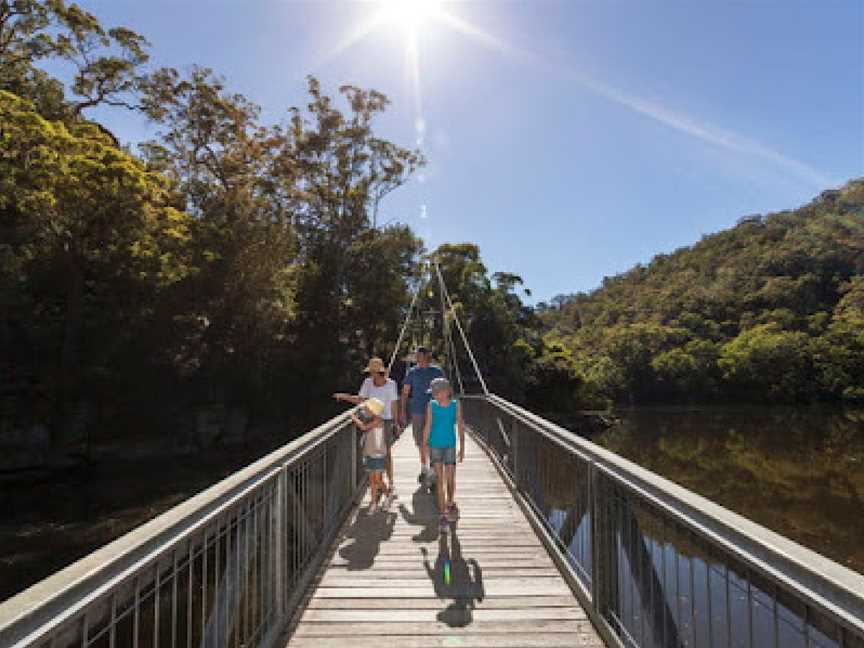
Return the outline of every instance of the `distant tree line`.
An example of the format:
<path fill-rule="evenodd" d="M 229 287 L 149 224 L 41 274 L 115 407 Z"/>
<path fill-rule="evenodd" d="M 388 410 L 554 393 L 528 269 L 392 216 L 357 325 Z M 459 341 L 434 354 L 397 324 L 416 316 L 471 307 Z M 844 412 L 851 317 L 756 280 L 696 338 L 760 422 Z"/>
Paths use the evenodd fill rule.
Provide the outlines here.
<path fill-rule="evenodd" d="M 549 352 L 539 360 L 570 376 L 585 398 L 629 402 L 739 400 L 762 402 L 804 402 L 816 400 L 864 400 L 864 180 L 855 180 L 838 190 L 825 191 L 819 198 L 797 210 L 743 218 L 734 228 L 707 236 L 693 246 L 657 256 L 647 265 L 640 265 L 623 274 L 603 280 L 603 285 L 593 292 L 558 297 L 550 304 L 537 305 Z"/>

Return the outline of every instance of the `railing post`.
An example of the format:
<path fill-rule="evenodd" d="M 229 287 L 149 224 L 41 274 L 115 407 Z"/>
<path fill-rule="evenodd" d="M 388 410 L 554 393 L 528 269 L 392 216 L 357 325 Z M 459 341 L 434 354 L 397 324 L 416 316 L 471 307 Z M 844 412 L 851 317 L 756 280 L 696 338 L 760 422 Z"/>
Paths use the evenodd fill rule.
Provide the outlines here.
<path fill-rule="evenodd" d="M 275 586 L 276 590 L 275 605 L 279 615 L 283 618 L 287 611 L 285 605 L 285 591 L 286 587 L 285 578 L 287 546 L 286 540 L 287 528 L 285 517 L 287 504 L 287 466 L 282 465 L 277 480 L 276 492 L 275 529 Z"/>
<path fill-rule="evenodd" d="M 513 479 L 517 489 L 522 490 L 518 460 L 519 450 L 519 446 L 521 442 L 521 436 L 518 432 L 518 422 L 516 418 L 512 416 L 511 421 L 510 437 L 513 471 Z"/>
<path fill-rule="evenodd" d="M 351 459 L 351 500 L 356 496 L 358 483 L 357 476 L 357 459 L 358 443 L 353 425 L 349 424 L 348 433 L 350 443 L 351 451 L 350 455 Z"/>
<path fill-rule="evenodd" d="M 589 500 L 592 535 L 592 561 L 591 588 L 592 604 L 598 615 L 602 618 L 608 601 L 608 580 L 610 573 L 610 567 L 607 563 L 607 558 L 610 554 L 607 546 L 608 512 L 603 500 L 604 495 L 601 483 L 601 477 L 596 465 L 592 462 L 589 466 Z"/>

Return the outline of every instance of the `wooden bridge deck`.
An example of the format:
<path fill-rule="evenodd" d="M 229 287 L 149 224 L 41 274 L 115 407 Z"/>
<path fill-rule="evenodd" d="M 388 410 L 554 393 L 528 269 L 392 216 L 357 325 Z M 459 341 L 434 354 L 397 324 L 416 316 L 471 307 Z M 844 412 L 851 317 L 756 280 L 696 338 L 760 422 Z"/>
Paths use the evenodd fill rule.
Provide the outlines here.
<path fill-rule="evenodd" d="M 369 645 L 418 648 L 443 646 L 478 647 L 599 647 L 604 645 L 486 454 L 469 437 L 465 462 L 457 467 L 457 500 L 462 516 L 452 533 L 440 536 L 434 498 L 418 488 L 417 477 L 419 461 L 409 430 L 394 446 L 395 476 L 398 497 L 389 511 L 367 515 L 368 497 L 345 527 L 332 555 L 310 589 L 304 608 L 292 625 L 288 645 L 293 648 L 342 648 L 355 639 Z M 450 557 L 451 584 L 444 583 L 444 563 Z"/>

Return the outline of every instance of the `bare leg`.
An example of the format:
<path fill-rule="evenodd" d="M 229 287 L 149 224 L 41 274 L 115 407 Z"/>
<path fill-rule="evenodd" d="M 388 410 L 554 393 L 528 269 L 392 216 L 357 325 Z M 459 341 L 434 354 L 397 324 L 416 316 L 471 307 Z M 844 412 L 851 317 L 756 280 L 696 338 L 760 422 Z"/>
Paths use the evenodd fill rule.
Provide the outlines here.
<path fill-rule="evenodd" d="M 452 505 L 455 500 L 455 465 L 447 465 L 446 468 L 447 492 L 448 498 L 447 505 Z"/>
<path fill-rule="evenodd" d="M 370 505 L 374 505 L 377 503 L 379 494 L 379 487 L 380 471 L 375 471 L 370 473 Z"/>
<path fill-rule="evenodd" d="M 434 468 L 436 473 L 437 481 L 436 487 L 438 508 L 440 513 L 444 515 L 445 509 L 445 479 L 444 481 L 445 474 L 444 465 L 440 463 L 435 463 Z"/>
<path fill-rule="evenodd" d="M 422 437 L 425 420 L 422 416 L 411 416 L 412 435 L 418 450 L 418 455 L 420 464 L 421 472 L 429 466 L 424 461 L 423 444 Z"/>

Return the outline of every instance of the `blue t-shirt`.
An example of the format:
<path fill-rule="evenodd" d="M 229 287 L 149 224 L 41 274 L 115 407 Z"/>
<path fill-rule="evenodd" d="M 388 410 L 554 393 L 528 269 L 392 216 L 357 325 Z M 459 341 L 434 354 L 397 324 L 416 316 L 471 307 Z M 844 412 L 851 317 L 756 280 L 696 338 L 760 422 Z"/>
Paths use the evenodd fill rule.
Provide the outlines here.
<path fill-rule="evenodd" d="M 448 406 L 443 407 L 435 400 L 430 400 L 431 418 L 430 429 L 428 442 L 429 448 L 455 448 L 456 444 L 456 440 L 455 427 L 457 419 L 458 402 L 452 398 Z"/>
<path fill-rule="evenodd" d="M 431 399 L 431 395 L 428 391 L 432 380 L 439 377 L 445 377 L 440 368 L 434 366 L 430 366 L 423 368 L 415 365 L 408 373 L 404 381 L 404 385 L 410 385 L 411 389 L 408 407 L 410 415 L 419 415 L 421 416 L 425 414 L 427 405 Z"/>

